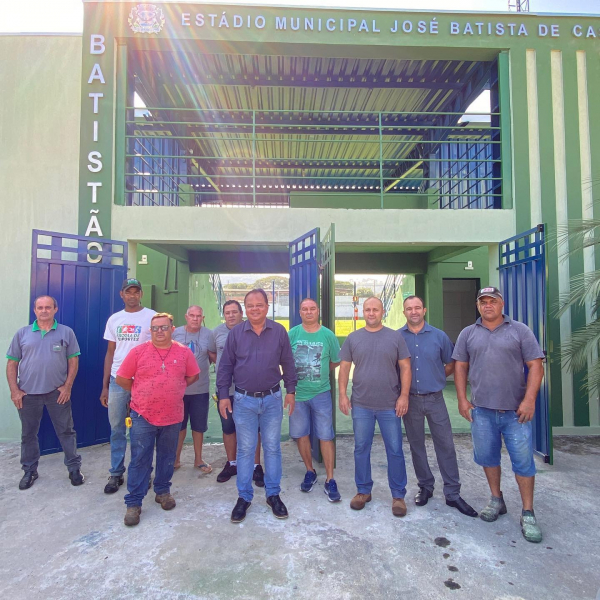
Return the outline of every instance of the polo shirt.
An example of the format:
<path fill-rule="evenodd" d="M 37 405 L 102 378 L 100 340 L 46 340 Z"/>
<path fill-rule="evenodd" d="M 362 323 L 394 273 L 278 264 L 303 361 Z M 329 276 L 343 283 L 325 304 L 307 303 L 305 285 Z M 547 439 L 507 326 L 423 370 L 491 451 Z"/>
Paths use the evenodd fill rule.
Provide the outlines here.
<path fill-rule="evenodd" d="M 32 326 L 21 327 L 14 336 L 6 354 L 6 358 L 19 363 L 18 374 L 18 385 L 20 389 L 28 394 L 45 394 L 53 391 L 64 384 L 67 378 L 68 364 L 68 359 L 80 355 L 80 349 L 75 334 L 72 329 L 67 326 L 60 324 L 55 320 L 51 329 L 47 331 L 40 330 L 36 319 Z"/>
<path fill-rule="evenodd" d="M 265 391 L 279 385 L 282 377 L 280 366 L 282 367 L 284 384 L 288 393 L 295 392 L 297 380 L 294 358 L 286 329 L 281 325 L 267 318 L 260 336 L 255 333 L 249 321 L 241 323 L 232 328 L 227 338 L 217 373 L 217 387 L 220 398 L 227 398 L 232 381 L 240 388 L 250 392 L 258 392 Z"/>
<path fill-rule="evenodd" d="M 471 403 L 478 407 L 500 410 L 517 410 L 525 395 L 526 386 L 524 366 L 527 362 L 545 357 L 533 333 L 528 326 L 505 315 L 503 323 L 492 331 L 483 325 L 481 317 L 472 325 L 465 328 L 458 337 L 452 358 L 457 361 L 469 363 L 469 378 L 472 394 Z"/>
<path fill-rule="evenodd" d="M 452 354 L 454 346 L 448 336 L 442 331 L 425 322 L 422 328 L 417 334 L 410 331 L 407 325 L 403 326 L 399 331 L 405 341 L 410 352 L 412 376 L 410 393 L 417 394 L 431 394 L 443 390 L 446 384 L 446 377 L 444 365 L 452 362 Z"/>

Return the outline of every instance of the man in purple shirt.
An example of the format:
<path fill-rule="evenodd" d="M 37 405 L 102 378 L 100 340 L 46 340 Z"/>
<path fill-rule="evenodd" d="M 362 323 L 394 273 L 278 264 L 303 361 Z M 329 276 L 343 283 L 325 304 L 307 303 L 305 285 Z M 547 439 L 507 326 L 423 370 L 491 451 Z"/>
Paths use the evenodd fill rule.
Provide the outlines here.
<path fill-rule="evenodd" d="M 283 407 L 288 407 L 291 416 L 295 403 L 295 389 L 297 381 L 294 358 L 287 333 L 283 326 L 266 318 L 269 308 L 267 294 L 262 290 L 255 289 L 247 293 L 244 300 L 247 321 L 235 326 L 228 335 L 217 373 L 217 386 L 219 397 L 219 410 L 223 419 L 234 418 L 237 435 L 237 485 L 239 497 L 231 516 L 231 522 L 238 523 L 243 521 L 253 498 L 252 478 L 254 465 L 254 456 L 260 426 L 265 462 L 265 490 L 268 504 L 277 518 L 284 519 L 288 517 L 288 512 L 279 495 L 282 467 L 280 439 Z M 234 408 L 233 412 L 228 392 L 233 380 L 235 384 Z M 283 371 L 283 378 L 287 393 L 282 408 L 281 377 L 280 365 Z"/>

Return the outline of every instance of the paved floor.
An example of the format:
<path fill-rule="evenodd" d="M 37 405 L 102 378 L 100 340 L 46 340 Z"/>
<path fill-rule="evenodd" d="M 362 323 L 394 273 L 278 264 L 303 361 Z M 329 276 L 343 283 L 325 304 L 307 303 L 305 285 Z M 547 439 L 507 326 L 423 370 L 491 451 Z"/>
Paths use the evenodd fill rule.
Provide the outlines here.
<path fill-rule="evenodd" d="M 410 499 L 416 491 L 414 476 L 409 465 L 408 514 L 403 520 L 391 516 L 384 449 L 380 437 L 375 440 L 372 459 L 375 484 L 372 502 L 360 513 L 348 508 L 353 489 L 352 437 L 338 439 L 338 467 L 336 475 L 344 502 L 328 504 L 322 490 L 323 476 L 311 494 L 302 494 L 298 488 L 304 472 L 292 441 L 283 443 L 284 471 L 282 496 L 291 514 L 287 521 L 277 521 L 266 506 L 260 489 L 243 525 L 232 525 L 228 517 L 237 497 L 234 480 L 224 484 L 216 483 L 216 470 L 226 461 L 222 444 L 206 447 L 206 457 L 216 469 L 206 477 L 191 467 L 192 448 L 184 447 L 184 467 L 174 475 L 172 490 L 179 505 L 171 512 L 163 512 L 150 495 L 145 500 L 140 526 L 127 529 L 123 524 L 123 489 L 112 497 L 102 494 L 109 454 L 107 445 L 82 449 L 86 484 L 76 489 L 69 484 L 61 455 L 43 457 L 39 468 L 40 478 L 30 490 L 19 492 L 19 446 L 13 443 L 0 445 L 0 499 L 3 508 L 0 526 L 0 597 L 31 600 L 110 599 L 305 599 L 403 598 L 420 599 L 596 599 L 600 585 L 599 556 L 600 439 L 563 438 L 557 441 L 555 466 L 538 465 L 536 513 L 544 528 L 543 544 L 527 544 L 520 535 L 518 494 L 506 456 L 503 465 L 506 476 L 503 487 L 509 513 L 492 524 L 465 517 L 445 506 L 439 486 L 427 507 L 416 507 Z M 459 435 L 456 440 L 463 483 L 463 496 L 478 509 L 487 501 L 487 490 L 482 471 L 472 464 L 470 438 Z"/>

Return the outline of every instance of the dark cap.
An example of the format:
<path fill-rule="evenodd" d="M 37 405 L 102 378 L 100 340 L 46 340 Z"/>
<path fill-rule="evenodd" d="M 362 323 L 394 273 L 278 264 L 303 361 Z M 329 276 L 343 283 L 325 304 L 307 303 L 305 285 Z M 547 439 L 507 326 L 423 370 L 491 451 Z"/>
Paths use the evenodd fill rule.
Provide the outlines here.
<path fill-rule="evenodd" d="M 124 281 L 122 285 L 121 291 L 124 291 L 132 287 L 136 287 L 142 290 L 142 285 L 140 281 L 138 279 L 134 278 L 129 278 Z"/>
<path fill-rule="evenodd" d="M 502 294 L 498 288 L 494 287 L 486 287 L 479 290 L 477 296 L 477 300 L 485 296 L 497 298 L 503 300 Z"/>

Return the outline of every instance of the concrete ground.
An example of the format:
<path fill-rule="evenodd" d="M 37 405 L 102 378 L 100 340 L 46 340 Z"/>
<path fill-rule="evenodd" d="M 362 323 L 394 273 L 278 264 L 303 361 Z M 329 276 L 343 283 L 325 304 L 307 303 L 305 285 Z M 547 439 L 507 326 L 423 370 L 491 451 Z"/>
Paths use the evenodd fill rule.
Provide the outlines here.
<path fill-rule="evenodd" d="M 338 438 L 338 467 L 335 475 L 344 501 L 330 505 L 323 493 L 323 469 L 318 467 L 319 481 L 310 495 L 298 491 L 304 472 L 293 442 L 283 443 L 284 469 L 281 494 L 291 514 L 287 521 L 276 521 L 264 501 L 264 492 L 259 488 L 244 524 L 231 524 L 228 517 L 237 497 L 234 479 L 224 485 L 216 483 L 216 474 L 225 461 L 223 445 L 212 445 L 205 448 L 205 458 L 215 467 L 207 477 L 192 467 L 192 447 L 184 447 L 184 466 L 174 475 L 172 491 L 178 504 L 172 512 L 163 512 L 150 493 L 145 501 L 140 525 L 129 529 L 123 525 L 125 489 L 112 496 L 102 494 L 110 452 L 107 445 L 81 449 L 86 483 L 79 488 L 71 487 L 60 454 L 41 458 L 39 479 L 29 491 L 19 491 L 19 445 L 14 443 L 0 445 L 0 500 L 3 507 L 0 525 L 0 597 L 20 599 L 224 599 L 403 598 L 426 599 L 596 599 L 600 585 L 599 438 L 557 438 L 554 467 L 539 464 L 535 510 L 544 530 L 544 541 L 537 546 L 524 541 L 519 530 L 520 503 L 507 456 L 502 461 L 506 475 L 503 487 L 509 513 L 491 524 L 468 518 L 445 506 L 440 485 L 426 507 L 416 507 L 412 499 L 417 487 L 409 461 L 408 515 L 402 519 L 392 517 L 383 445 L 379 436 L 375 441 L 372 458 L 374 482 L 373 500 L 362 512 L 351 511 L 348 500 L 354 495 L 352 437 Z M 470 437 L 459 434 L 456 439 L 463 484 L 463 497 L 480 510 L 489 498 L 483 473 L 472 461 Z"/>

